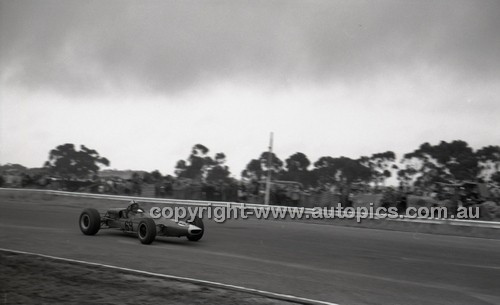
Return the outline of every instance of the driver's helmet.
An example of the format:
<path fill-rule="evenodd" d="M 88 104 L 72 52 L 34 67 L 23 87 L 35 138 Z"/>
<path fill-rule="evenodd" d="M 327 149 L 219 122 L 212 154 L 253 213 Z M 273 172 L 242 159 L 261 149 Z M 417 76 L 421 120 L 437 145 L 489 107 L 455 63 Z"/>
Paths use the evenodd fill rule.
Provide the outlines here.
<path fill-rule="evenodd" d="M 138 202 L 134 201 L 136 200 L 131 200 L 133 201 L 130 201 L 129 210 L 135 212 L 139 209 L 139 205 Z"/>

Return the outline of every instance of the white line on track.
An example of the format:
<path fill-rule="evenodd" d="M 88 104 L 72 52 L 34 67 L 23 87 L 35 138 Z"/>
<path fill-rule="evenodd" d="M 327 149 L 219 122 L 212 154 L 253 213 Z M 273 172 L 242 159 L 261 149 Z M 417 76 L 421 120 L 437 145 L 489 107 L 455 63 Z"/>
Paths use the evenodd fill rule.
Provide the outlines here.
<path fill-rule="evenodd" d="M 36 253 L 22 251 L 10 249 L 0 248 L 0 251 L 36 256 L 56 260 L 87 265 L 101 267 L 118 270 L 136 273 L 139 274 L 152 276 L 197 284 L 207 285 L 218 288 L 229 289 L 242 292 L 257 294 L 265 297 L 304 304 L 319 305 L 338 305 L 338 304 L 329 302 L 310 299 L 284 294 L 277 293 L 256 289 L 210 281 L 178 276 L 156 273 L 145 271 L 110 265 L 79 260 L 71 259 Z"/>

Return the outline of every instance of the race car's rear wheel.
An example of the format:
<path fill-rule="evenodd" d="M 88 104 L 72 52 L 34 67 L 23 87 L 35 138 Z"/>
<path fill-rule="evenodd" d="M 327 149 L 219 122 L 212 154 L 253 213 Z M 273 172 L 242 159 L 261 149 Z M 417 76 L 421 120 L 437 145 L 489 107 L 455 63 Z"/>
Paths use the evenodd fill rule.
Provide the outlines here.
<path fill-rule="evenodd" d="M 154 240 L 156 236 L 156 225 L 153 219 L 151 219 L 147 218 L 140 221 L 140 222 L 137 229 L 138 235 L 138 237 L 142 244 L 151 244 Z"/>
<path fill-rule="evenodd" d="M 204 224 L 202 220 L 202 219 L 197 216 L 196 216 L 194 220 L 192 222 L 188 222 L 191 224 L 198 227 L 202 230 L 201 233 L 197 234 L 191 234 L 187 235 L 187 239 L 190 241 L 198 241 L 203 237 L 204 231 Z"/>
<path fill-rule="evenodd" d="M 100 216 L 99 212 L 95 209 L 91 208 L 86 208 L 88 209 L 84 209 L 80 216 L 79 221 L 80 230 L 81 230 L 83 234 L 88 235 L 94 235 L 99 231 L 101 223 Z"/>

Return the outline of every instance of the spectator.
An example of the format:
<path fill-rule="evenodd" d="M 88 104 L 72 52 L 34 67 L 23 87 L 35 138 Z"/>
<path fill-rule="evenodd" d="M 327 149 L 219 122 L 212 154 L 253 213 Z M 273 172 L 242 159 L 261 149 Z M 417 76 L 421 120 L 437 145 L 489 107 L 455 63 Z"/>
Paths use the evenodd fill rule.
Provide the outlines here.
<path fill-rule="evenodd" d="M 247 200 L 247 193 L 245 185 L 242 182 L 238 188 L 238 202 L 246 202 Z"/>
<path fill-rule="evenodd" d="M 300 189 L 298 185 L 295 185 L 291 193 L 291 198 L 292 206 L 296 206 L 295 207 L 299 206 L 300 196 Z"/>

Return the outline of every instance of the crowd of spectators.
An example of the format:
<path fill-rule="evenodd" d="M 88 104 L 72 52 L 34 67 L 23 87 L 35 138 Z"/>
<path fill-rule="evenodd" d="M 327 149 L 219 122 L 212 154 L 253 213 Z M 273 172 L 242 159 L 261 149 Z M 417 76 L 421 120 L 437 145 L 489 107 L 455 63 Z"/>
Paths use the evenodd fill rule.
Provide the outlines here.
<path fill-rule="evenodd" d="M 133 175 L 129 178 L 111 177 L 102 177 L 96 176 L 91 179 L 65 179 L 44 174 L 9 173 L 8 175 L 0 175 L 0 186 L 43 189 L 121 195 L 139 196 L 193 200 L 201 200 L 263 204 L 265 199 L 265 183 L 253 180 L 247 181 L 240 181 L 236 180 L 212 182 L 208 183 L 185 178 L 164 177 L 155 181 L 147 181 L 139 175 Z M 349 195 L 340 188 L 328 183 L 317 187 L 304 188 L 300 183 L 285 181 L 273 181 L 270 190 L 270 204 L 292 206 L 308 206 L 319 205 L 326 206 L 330 202 L 342 200 L 343 196 L 345 202 L 349 202 Z"/>
<path fill-rule="evenodd" d="M 208 183 L 185 178 L 176 178 L 169 176 L 158 179 L 146 181 L 143 176 L 135 174 L 128 178 L 95 176 L 91 179 L 63 179 L 42 174 L 10 173 L 3 173 L 0 177 L 0 186 L 47 189 L 108 194 L 166 198 L 190 200 L 199 200 L 264 204 L 266 183 L 253 180 L 247 181 L 234 180 L 213 182 Z M 369 194 L 379 196 L 378 204 L 382 206 L 397 206 L 399 210 L 404 210 L 408 205 L 409 196 L 425 198 L 429 198 L 435 202 L 446 200 L 456 202 L 456 206 L 476 204 L 481 201 L 488 200 L 498 204 L 500 200 L 500 188 L 495 185 L 487 185 L 488 198 L 484 196 L 485 191 L 473 186 L 478 184 L 470 183 L 462 186 L 441 184 L 426 188 L 411 188 L 375 187 L 361 183 L 324 183 L 314 187 L 305 187 L 300 183 L 288 181 L 272 181 L 270 188 L 269 203 L 275 205 L 313 207 L 325 207 L 340 204 L 344 206 L 352 206 L 362 194 Z"/>

